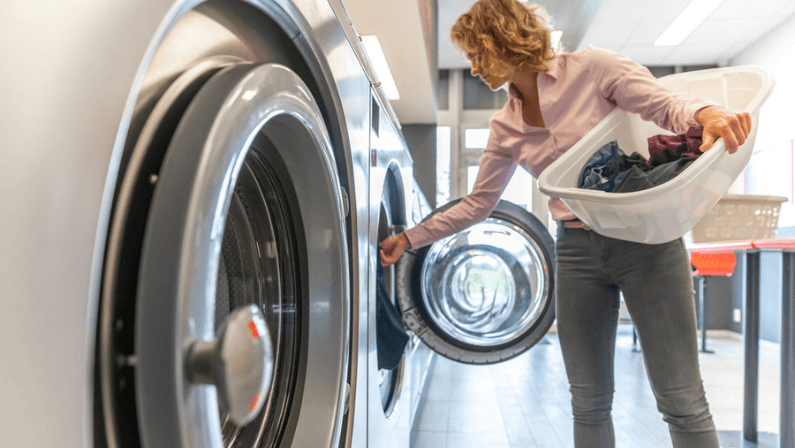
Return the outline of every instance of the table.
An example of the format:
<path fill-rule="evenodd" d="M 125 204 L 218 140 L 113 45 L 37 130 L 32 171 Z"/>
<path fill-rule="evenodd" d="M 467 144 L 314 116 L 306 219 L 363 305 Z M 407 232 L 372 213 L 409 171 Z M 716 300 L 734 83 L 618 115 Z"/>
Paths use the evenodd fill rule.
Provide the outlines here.
<path fill-rule="evenodd" d="M 690 244 L 687 248 L 691 253 L 704 254 L 732 253 L 736 251 L 744 251 L 747 263 L 746 278 L 744 337 L 745 358 L 744 373 L 743 439 L 756 443 L 758 435 L 759 343 L 759 309 L 760 273 L 759 254 L 760 250 L 782 250 L 782 287 L 781 340 L 780 425 L 779 448 L 795 448 L 795 238 L 775 238 L 740 241 Z"/>

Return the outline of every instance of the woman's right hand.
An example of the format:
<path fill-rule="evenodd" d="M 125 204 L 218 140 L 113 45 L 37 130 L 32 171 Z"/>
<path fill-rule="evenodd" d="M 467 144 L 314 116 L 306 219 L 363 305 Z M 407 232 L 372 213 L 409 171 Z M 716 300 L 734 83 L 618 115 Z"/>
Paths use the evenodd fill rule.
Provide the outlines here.
<path fill-rule="evenodd" d="M 402 232 L 384 239 L 379 245 L 380 247 L 381 266 L 387 266 L 396 263 L 406 248 L 411 247 L 405 233 Z"/>
<path fill-rule="evenodd" d="M 726 150 L 731 154 L 735 153 L 740 145 L 745 143 L 746 138 L 750 134 L 752 126 L 751 118 L 749 112 L 733 112 L 721 106 L 709 106 L 700 110 L 697 114 L 697 119 L 704 129 L 700 150 L 704 152 L 712 147 L 716 139 L 723 138 Z"/>

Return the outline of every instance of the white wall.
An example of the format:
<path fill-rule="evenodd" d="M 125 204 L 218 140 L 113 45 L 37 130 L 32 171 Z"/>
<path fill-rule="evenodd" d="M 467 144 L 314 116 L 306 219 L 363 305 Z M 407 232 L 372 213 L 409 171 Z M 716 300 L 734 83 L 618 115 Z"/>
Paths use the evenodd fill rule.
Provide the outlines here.
<path fill-rule="evenodd" d="M 745 172 L 748 179 L 757 179 L 753 187 L 756 191 L 746 191 L 747 193 L 789 197 L 790 201 L 782 203 L 778 223 L 779 231 L 777 236 L 795 236 L 795 175 L 795 156 L 792 142 L 795 138 L 795 15 L 792 15 L 765 36 L 744 50 L 731 61 L 731 65 L 759 65 L 771 70 L 775 80 L 775 89 L 760 112 L 755 151 L 769 149 L 764 153 L 755 155 Z M 760 184 L 758 179 L 770 179 Z"/>
<path fill-rule="evenodd" d="M 430 67 L 433 58 L 427 54 L 420 1 L 366 0 L 341 0 L 357 34 L 377 36 L 400 95 L 399 99 L 389 100 L 400 124 L 435 124 L 437 120 L 435 85 L 432 77 L 436 76 L 436 67 Z"/>
<path fill-rule="evenodd" d="M 762 149 L 775 145 L 787 140 L 795 138 L 795 15 L 792 15 L 764 37 L 746 49 L 731 61 L 731 65 L 759 65 L 771 70 L 775 80 L 775 88 L 773 93 L 761 110 L 757 138 L 755 148 Z"/>

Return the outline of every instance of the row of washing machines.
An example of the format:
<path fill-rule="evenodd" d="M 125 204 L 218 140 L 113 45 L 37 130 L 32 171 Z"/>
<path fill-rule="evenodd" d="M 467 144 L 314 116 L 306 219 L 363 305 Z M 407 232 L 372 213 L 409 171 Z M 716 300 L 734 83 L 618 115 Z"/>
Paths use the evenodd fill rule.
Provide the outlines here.
<path fill-rule="evenodd" d="M 413 180 L 412 161 L 391 108 L 383 97 L 340 0 L 136 0 L 33 1 L 3 3 L 0 48 L 7 64 L 0 75 L 0 146 L 3 158 L 0 179 L 0 403 L 0 446 L 73 447 L 293 447 L 297 448 L 378 447 L 407 448 L 433 360 L 432 349 L 460 362 L 487 363 L 509 358 L 534 345 L 552 323 L 552 243 L 542 225 L 524 210 L 503 203 L 481 226 L 405 257 L 399 265 L 383 270 L 387 293 L 413 334 L 397 369 L 378 370 L 376 302 L 377 242 L 430 213 Z"/>

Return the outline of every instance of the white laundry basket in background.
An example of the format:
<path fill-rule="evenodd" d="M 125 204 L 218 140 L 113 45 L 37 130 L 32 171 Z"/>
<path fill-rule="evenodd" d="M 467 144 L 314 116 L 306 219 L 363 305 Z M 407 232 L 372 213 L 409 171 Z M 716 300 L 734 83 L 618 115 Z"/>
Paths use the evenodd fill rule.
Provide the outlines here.
<path fill-rule="evenodd" d="M 661 185 L 637 192 L 617 193 L 578 188 L 577 184 L 583 167 L 593 153 L 610 141 L 617 140 L 620 147 L 627 155 L 636 152 L 649 157 L 647 138 L 654 135 L 671 133 L 631 113 L 618 109 L 613 111 L 563 155 L 541 173 L 538 180 L 539 189 L 548 196 L 560 198 L 575 215 L 598 233 L 613 238 L 651 244 L 664 243 L 680 237 L 690 230 L 725 193 L 747 164 L 752 154 L 758 124 L 759 110 L 772 91 L 774 83 L 772 76 L 765 68 L 753 66 L 738 66 L 675 74 L 660 78 L 660 82 L 672 91 L 690 96 L 709 99 L 732 110 L 749 112 L 752 120 L 752 132 L 735 154 L 728 154 L 722 139 L 717 140 L 714 146 L 673 179 Z"/>
<path fill-rule="evenodd" d="M 716 204 L 693 228 L 691 234 L 691 239 L 693 243 L 746 240 L 750 239 L 775 238 L 777 233 L 781 204 L 787 201 L 786 197 L 750 195 L 743 195 L 725 194 Z"/>

